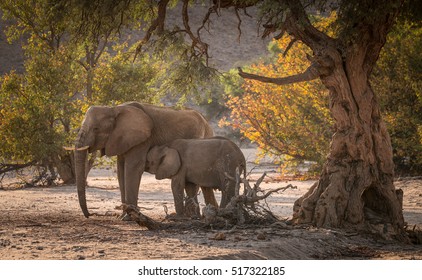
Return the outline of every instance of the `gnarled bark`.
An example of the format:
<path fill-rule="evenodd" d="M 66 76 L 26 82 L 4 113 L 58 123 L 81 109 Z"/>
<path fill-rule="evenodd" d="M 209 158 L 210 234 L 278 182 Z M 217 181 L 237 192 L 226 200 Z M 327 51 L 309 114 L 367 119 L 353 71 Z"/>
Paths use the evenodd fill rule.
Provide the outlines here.
<path fill-rule="evenodd" d="M 296 201 L 294 209 L 294 221 L 298 223 L 312 223 L 321 227 L 340 227 L 351 226 L 355 228 L 362 228 L 371 224 L 391 224 L 395 235 L 403 232 L 404 223 L 400 201 L 396 193 L 393 183 L 394 166 L 392 159 L 392 145 L 385 125 L 382 120 L 376 98 L 368 82 L 368 75 L 359 64 L 361 60 L 358 56 L 354 56 L 344 62 L 339 52 L 332 51 L 330 55 L 335 63 L 332 74 L 321 79 L 330 91 L 330 107 L 336 126 L 330 147 L 330 151 L 323 169 L 320 180 L 301 198 Z"/>

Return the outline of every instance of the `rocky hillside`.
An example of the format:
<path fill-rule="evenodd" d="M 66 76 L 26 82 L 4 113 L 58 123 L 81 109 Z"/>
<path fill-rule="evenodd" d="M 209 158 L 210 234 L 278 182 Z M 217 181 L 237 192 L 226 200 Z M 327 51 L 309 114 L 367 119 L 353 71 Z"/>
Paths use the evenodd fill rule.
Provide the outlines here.
<path fill-rule="evenodd" d="M 219 11 L 219 15 L 213 14 L 210 19 L 209 32 L 203 29 L 201 35 L 206 42 L 210 45 L 210 64 L 215 67 L 223 70 L 227 70 L 233 67 L 239 66 L 248 62 L 252 61 L 258 57 L 267 53 L 267 48 L 268 40 L 262 40 L 258 33 L 259 27 L 255 17 L 248 16 L 243 11 L 239 11 L 241 22 L 241 33 L 238 28 L 239 21 L 233 9 Z M 20 41 L 9 44 L 4 33 L 5 28 L 9 23 L 0 18 L 0 75 L 8 72 L 13 69 L 19 72 L 23 72 L 23 55 Z M 208 6 L 197 4 L 190 10 L 190 22 L 193 30 L 200 25 L 208 10 Z M 181 7 L 179 6 L 168 12 L 167 28 L 175 24 L 181 25 Z M 142 38 L 142 31 L 136 32 L 130 32 L 133 42 Z M 256 10 L 248 9 L 248 14 L 252 15 L 256 14 Z"/>

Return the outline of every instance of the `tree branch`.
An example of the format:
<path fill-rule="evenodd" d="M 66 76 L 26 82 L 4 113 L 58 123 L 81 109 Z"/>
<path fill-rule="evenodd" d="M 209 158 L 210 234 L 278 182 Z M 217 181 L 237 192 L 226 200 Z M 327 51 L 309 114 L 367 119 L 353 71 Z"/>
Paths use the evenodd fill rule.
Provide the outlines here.
<path fill-rule="evenodd" d="M 298 74 L 290 76 L 278 78 L 268 77 L 254 74 L 245 72 L 239 67 L 238 68 L 239 74 L 242 78 L 255 80 L 266 83 L 271 83 L 279 85 L 283 85 L 302 82 L 309 81 L 316 79 L 319 77 L 319 73 L 314 64 L 312 64 L 305 72 Z"/>
<path fill-rule="evenodd" d="M 194 52 L 195 48 L 199 50 L 199 55 L 205 55 L 206 57 L 207 65 L 208 63 L 208 44 L 204 43 L 200 38 L 201 37 L 196 37 L 191 30 L 189 23 L 189 17 L 188 10 L 189 0 L 183 0 L 182 14 L 183 22 L 186 32 L 192 41 L 192 48 Z"/>
<path fill-rule="evenodd" d="M 96 57 L 94 59 L 94 64 L 96 65 L 98 62 L 106 47 L 108 43 L 108 39 L 110 38 L 111 34 L 111 30 L 110 30 L 105 34 L 104 38 L 105 36 L 102 47 L 100 48 L 98 53 Z M 98 48 L 97 49 L 98 51 Z"/>
<path fill-rule="evenodd" d="M 280 191 L 284 191 L 283 192 L 288 189 L 297 189 L 297 187 L 292 185 L 293 184 L 288 184 L 287 186 L 278 188 L 276 189 L 270 190 L 266 193 L 260 196 L 250 197 L 249 197 L 245 200 L 249 203 L 253 203 L 258 201 L 261 200 L 268 198 L 272 193 L 276 193 Z"/>
<path fill-rule="evenodd" d="M 286 48 L 283 53 L 283 57 L 285 57 L 294 44 L 297 40 L 296 38 L 293 38 L 289 43 L 287 47 Z"/>
<path fill-rule="evenodd" d="M 216 7 L 215 5 L 210 7 L 202 22 L 202 25 L 198 28 L 196 32 L 197 32 L 197 37 L 200 38 L 200 34 L 201 30 L 205 28 L 208 32 L 210 31 L 204 27 L 208 23 L 209 25 L 209 19 L 212 13 L 216 13 Z"/>
<path fill-rule="evenodd" d="M 34 161 L 32 161 L 27 163 L 21 164 L 12 164 L 0 163 L 0 174 L 3 174 L 8 172 L 17 170 L 22 169 L 29 166 L 35 165 L 37 163 Z"/>
<path fill-rule="evenodd" d="M 317 54 L 323 49 L 330 45 L 334 45 L 335 40 L 329 36 L 315 28 L 310 21 L 305 9 L 300 1 L 294 0 L 286 0 L 285 3 L 289 9 L 284 10 L 285 14 L 285 19 L 281 26 L 281 30 L 280 34 L 276 36 L 277 39 L 281 38 L 285 31 L 296 39 L 301 41 L 308 46 Z M 273 29 L 269 28 L 268 32 L 273 32 L 278 28 L 274 28 L 281 23 L 275 23 L 267 22 L 268 26 L 273 27 Z"/>
<path fill-rule="evenodd" d="M 149 41 L 154 31 L 158 28 L 158 33 L 162 33 L 164 29 L 165 20 L 166 16 L 166 12 L 167 6 L 170 0 L 160 0 L 158 4 L 158 7 L 157 16 L 153 22 L 152 22 L 145 35 L 141 41 L 136 48 L 134 60 L 135 60 L 137 55 L 141 52 L 142 47 Z"/>
<path fill-rule="evenodd" d="M 328 54 L 323 56 L 313 56 L 315 57 L 308 56 L 308 58 L 312 63 L 304 72 L 295 75 L 284 77 L 278 78 L 268 77 L 250 73 L 244 72 L 239 66 L 238 69 L 239 75 L 245 79 L 250 79 L 260 81 L 266 83 L 271 83 L 279 85 L 283 85 L 302 82 L 314 80 L 314 79 L 326 77 L 332 73 L 334 66 L 334 62 Z"/>
<path fill-rule="evenodd" d="M 237 8 L 235 8 L 235 13 L 238 20 L 238 25 L 237 27 L 239 36 L 238 34 L 238 42 L 240 43 L 241 36 L 242 34 L 241 25 L 242 21 Z"/>

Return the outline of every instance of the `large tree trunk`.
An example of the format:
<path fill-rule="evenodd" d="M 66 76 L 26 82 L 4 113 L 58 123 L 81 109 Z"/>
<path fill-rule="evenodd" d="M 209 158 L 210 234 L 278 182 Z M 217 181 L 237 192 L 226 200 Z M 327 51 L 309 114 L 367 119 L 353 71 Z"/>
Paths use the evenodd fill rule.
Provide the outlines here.
<path fill-rule="evenodd" d="M 295 202 L 294 211 L 294 221 L 298 223 L 311 223 L 321 227 L 351 227 L 361 229 L 369 227 L 373 230 L 376 223 L 383 234 L 392 229 L 393 234 L 401 235 L 404 225 L 400 197 L 396 193 L 393 183 L 394 167 L 392 157 L 392 148 L 389 136 L 380 114 L 379 105 L 368 81 L 369 77 L 362 64 L 363 58 L 355 53 L 344 60 L 338 51 L 328 54 L 334 65 L 332 73 L 321 79 L 330 91 L 330 109 L 335 122 L 335 132 L 333 136 L 328 157 L 319 180 L 305 195 Z"/>

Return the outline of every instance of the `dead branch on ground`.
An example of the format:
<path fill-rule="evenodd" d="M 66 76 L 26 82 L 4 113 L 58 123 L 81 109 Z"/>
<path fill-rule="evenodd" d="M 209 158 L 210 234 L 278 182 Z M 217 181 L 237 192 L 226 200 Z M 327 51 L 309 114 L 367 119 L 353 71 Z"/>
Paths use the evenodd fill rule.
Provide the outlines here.
<path fill-rule="evenodd" d="M 405 230 L 411 243 L 417 245 L 418 245 L 422 244 L 422 228 L 418 227 L 417 225 L 413 225 L 412 229 L 407 226 L 406 225 Z"/>
<path fill-rule="evenodd" d="M 290 184 L 286 186 L 266 191 L 262 191 L 260 186 L 267 174 L 263 174 L 252 187 L 246 178 L 242 178 L 237 168 L 235 177 L 225 174 L 228 180 L 235 181 L 236 193 L 239 193 L 241 183 L 243 183 L 243 194 L 239 194 L 233 197 L 226 207 L 218 209 L 211 205 L 207 205 L 202 209 L 203 221 L 184 219 L 180 219 L 172 220 L 166 208 L 165 207 L 166 219 L 172 221 L 172 223 L 157 222 L 141 213 L 137 207 L 123 204 L 122 209 L 130 216 L 133 221 L 137 222 L 140 226 L 148 228 L 150 230 L 156 230 L 172 228 L 189 228 L 201 226 L 224 227 L 236 225 L 246 225 L 251 224 L 255 225 L 272 224 L 280 221 L 271 211 L 266 203 L 262 204 L 261 201 L 265 201 L 271 194 L 282 192 L 288 189 L 296 189 L 297 187 Z"/>
<path fill-rule="evenodd" d="M 130 216 L 133 221 L 137 222 L 139 226 L 145 227 L 149 229 L 150 230 L 155 230 L 159 229 L 163 227 L 161 223 L 157 222 L 150 218 L 142 214 L 137 207 L 135 207 L 132 205 L 123 204 L 122 206 L 124 211 Z"/>
<path fill-rule="evenodd" d="M 271 224 L 280 220 L 273 214 L 269 208 L 259 203 L 267 198 L 272 194 L 289 189 L 295 189 L 296 187 L 290 184 L 286 186 L 264 192 L 260 189 L 260 185 L 263 181 L 267 174 L 263 174 L 252 187 L 246 178 L 240 178 L 240 174 L 237 169 L 236 174 L 236 178 L 231 177 L 227 174 L 225 174 L 228 179 L 236 182 L 236 191 L 240 189 L 240 183 L 243 183 L 244 187 L 243 194 L 239 194 L 232 198 L 228 205 L 224 208 L 216 209 L 213 205 L 208 205 L 203 208 L 203 215 L 205 219 L 205 223 L 209 225 L 214 225 L 222 223 L 226 225 L 230 224 L 234 225 L 253 224 Z M 262 192 L 262 196 L 258 194 Z"/>

